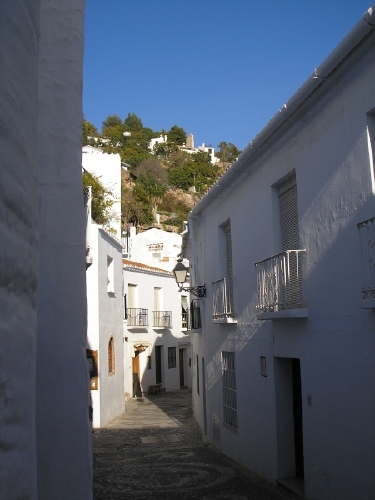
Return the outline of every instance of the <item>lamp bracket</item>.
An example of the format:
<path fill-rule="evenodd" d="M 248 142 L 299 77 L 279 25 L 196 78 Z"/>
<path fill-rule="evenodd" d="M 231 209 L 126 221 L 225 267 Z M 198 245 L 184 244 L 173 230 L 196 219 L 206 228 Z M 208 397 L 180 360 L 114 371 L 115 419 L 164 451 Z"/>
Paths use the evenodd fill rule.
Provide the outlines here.
<path fill-rule="evenodd" d="M 180 292 L 183 291 L 189 292 L 198 297 L 205 297 L 206 295 L 206 289 L 205 285 L 201 285 L 203 286 L 187 287 L 180 287 L 179 290 Z"/>

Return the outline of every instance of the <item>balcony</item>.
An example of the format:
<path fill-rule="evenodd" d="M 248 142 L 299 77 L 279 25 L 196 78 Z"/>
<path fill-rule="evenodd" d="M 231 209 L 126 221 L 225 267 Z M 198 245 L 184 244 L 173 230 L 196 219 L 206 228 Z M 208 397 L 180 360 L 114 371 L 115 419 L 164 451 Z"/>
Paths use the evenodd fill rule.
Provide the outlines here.
<path fill-rule="evenodd" d="M 153 311 L 153 327 L 156 328 L 160 328 L 164 329 L 171 328 L 172 326 L 172 312 L 170 311 Z"/>
<path fill-rule="evenodd" d="M 147 309 L 135 308 L 127 308 L 126 311 L 127 327 L 143 327 L 148 326 L 148 311 Z"/>
<path fill-rule="evenodd" d="M 308 316 L 307 305 L 303 302 L 302 283 L 302 257 L 306 252 L 306 250 L 287 250 L 271 257 L 255 263 L 257 283 L 257 293 L 258 303 L 256 308 L 258 319 L 268 319 L 304 317 Z"/>
<path fill-rule="evenodd" d="M 183 330 L 187 330 L 188 325 L 188 321 L 189 309 L 187 309 L 186 312 L 182 312 L 181 315 L 181 329 Z"/>
<path fill-rule="evenodd" d="M 212 319 L 213 323 L 237 323 L 235 316 L 234 318 L 233 301 L 233 293 L 228 281 L 225 277 L 219 280 L 212 283 L 213 293 L 213 312 Z"/>
<path fill-rule="evenodd" d="M 359 231 L 361 254 L 362 281 L 361 298 L 361 308 L 368 309 L 368 308 L 375 309 L 375 251 L 374 247 L 375 243 L 375 218 L 370 219 L 358 224 L 357 225 Z"/>

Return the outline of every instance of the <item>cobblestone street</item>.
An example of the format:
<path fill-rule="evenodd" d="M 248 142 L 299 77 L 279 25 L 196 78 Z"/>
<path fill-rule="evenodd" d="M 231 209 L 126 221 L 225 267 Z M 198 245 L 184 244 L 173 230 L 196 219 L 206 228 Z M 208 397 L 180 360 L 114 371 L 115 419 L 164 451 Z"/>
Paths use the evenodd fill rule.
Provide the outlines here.
<path fill-rule="evenodd" d="M 255 474 L 241 467 L 237 463 L 203 443 L 200 431 L 192 416 L 191 390 L 183 390 L 159 395 L 134 399 L 126 403 L 126 412 L 106 427 L 96 431 L 93 436 L 94 458 L 94 500 L 151 499 L 180 500 L 187 499 L 212 500 L 294 500 L 298 497 L 281 488 L 269 483 Z"/>

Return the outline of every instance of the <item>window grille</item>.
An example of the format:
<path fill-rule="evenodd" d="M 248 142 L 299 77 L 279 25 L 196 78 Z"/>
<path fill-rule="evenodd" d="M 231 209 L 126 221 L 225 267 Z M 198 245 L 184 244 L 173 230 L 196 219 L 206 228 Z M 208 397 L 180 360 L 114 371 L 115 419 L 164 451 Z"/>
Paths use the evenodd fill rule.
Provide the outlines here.
<path fill-rule="evenodd" d="M 115 358 L 114 339 L 112 335 L 111 337 L 108 344 L 108 374 L 112 376 L 115 372 Z"/>
<path fill-rule="evenodd" d="M 237 401 L 236 378 L 235 357 L 235 353 L 233 352 L 222 351 L 223 398 L 223 423 L 235 430 L 237 430 Z"/>
<path fill-rule="evenodd" d="M 174 347 L 168 347 L 168 369 L 172 368 L 176 368 L 176 348 Z"/>

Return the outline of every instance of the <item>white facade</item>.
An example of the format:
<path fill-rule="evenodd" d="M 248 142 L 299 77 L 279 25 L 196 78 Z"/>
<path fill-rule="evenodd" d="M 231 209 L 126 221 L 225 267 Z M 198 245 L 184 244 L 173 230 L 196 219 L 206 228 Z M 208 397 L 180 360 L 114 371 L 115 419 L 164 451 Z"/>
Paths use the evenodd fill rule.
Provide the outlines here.
<path fill-rule="evenodd" d="M 215 149 L 211 146 L 206 146 L 204 142 L 200 147 L 194 147 L 194 142 L 193 133 L 188 136 L 190 144 L 191 142 L 191 147 L 187 147 L 187 145 L 179 146 L 180 149 L 190 154 L 200 151 L 207 152 L 210 156 L 212 165 L 213 164 L 220 162 L 219 158 L 215 157 Z M 160 135 L 160 137 L 150 139 L 149 144 L 149 150 L 152 152 L 156 144 L 163 143 L 167 143 L 167 135 Z"/>
<path fill-rule="evenodd" d="M 181 252 L 181 248 L 182 236 L 176 233 L 164 231 L 157 228 L 152 228 L 140 233 L 136 234 L 136 227 L 130 227 L 128 237 L 123 239 L 124 244 L 128 247 L 128 259 L 134 261 L 149 265 L 149 266 L 170 271 L 175 267 L 177 257 Z"/>
<path fill-rule="evenodd" d="M 85 170 L 99 178 L 100 182 L 106 187 L 112 191 L 116 201 L 112 207 L 113 217 L 109 224 L 109 229 L 114 231 L 114 235 L 117 239 L 121 239 L 121 159 L 119 154 L 109 154 L 104 152 L 100 149 L 90 146 L 84 146 L 82 149 L 82 166 Z"/>
<path fill-rule="evenodd" d="M 375 489 L 375 366 L 373 360 L 375 345 L 375 318 L 372 310 L 375 295 L 372 269 L 373 225 L 375 214 L 374 154 L 375 130 L 375 53 L 375 11 L 370 9 L 352 31 L 244 151 L 233 165 L 195 206 L 189 216 L 189 233 L 184 237 L 183 252 L 191 261 L 191 273 L 196 284 L 206 284 L 208 294 L 200 302 L 203 330 L 192 335 L 194 413 L 208 441 L 239 462 L 270 479 L 283 481 L 310 500 L 372 500 Z M 362 249 L 363 269 L 357 224 L 367 232 Z M 296 257 L 298 249 L 302 249 L 300 265 Z M 363 278 L 367 284 L 360 301 Z M 198 394 L 197 371 L 200 377 Z"/>
<path fill-rule="evenodd" d="M 150 139 L 149 144 L 149 150 L 152 152 L 154 148 L 155 145 L 161 143 L 166 143 L 167 141 L 167 135 L 162 135 L 162 133 L 159 137 Z"/>
<path fill-rule="evenodd" d="M 90 230 L 90 251 L 92 259 L 92 264 L 87 270 L 87 298 L 88 312 L 87 341 L 88 357 L 95 360 L 96 366 L 92 366 L 90 383 L 93 412 L 93 428 L 103 427 L 124 411 L 124 393 L 123 389 L 124 377 L 124 370 L 123 331 L 122 324 L 123 320 L 122 309 L 122 244 L 100 226 L 92 222 Z M 109 353 L 111 356 L 113 365 L 109 366 Z M 96 354 L 93 359 L 92 354 Z"/>
<path fill-rule="evenodd" d="M 188 308 L 188 297 L 186 293 L 179 294 L 173 274 L 167 271 L 124 259 L 123 264 L 124 315 L 125 385 L 125 394 L 129 397 L 139 396 L 143 393 L 148 393 L 150 386 L 158 384 L 166 391 L 178 390 L 180 387 L 191 386 L 191 361 L 190 338 L 186 330 L 185 319 L 182 314 L 182 307 Z"/>
<path fill-rule="evenodd" d="M 3 41 L 0 52 L 0 148 L 0 227 L 2 243 L 0 253 L 0 318 L 1 328 L 0 365 L 0 422 L 1 436 L 0 459 L 0 498 L 7 500 L 25 498 L 35 500 L 66 499 L 89 500 L 92 496 L 92 448 L 89 418 L 89 394 L 85 346 L 86 324 L 85 253 L 85 225 L 82 197 L 81 164 L 83 31 L 84 0 L 22 1 L 0 3 L 0 30 Z"/>

